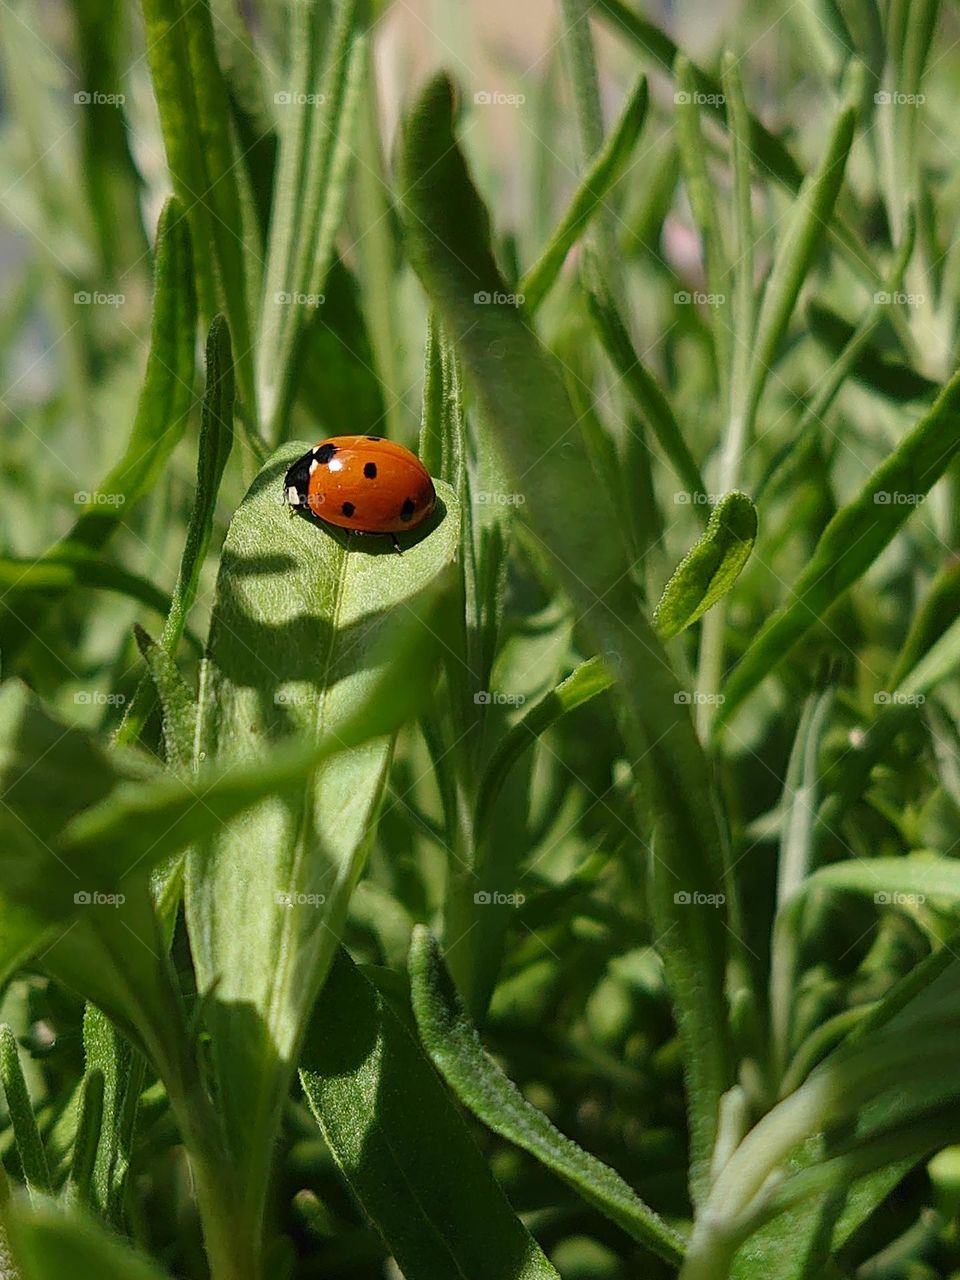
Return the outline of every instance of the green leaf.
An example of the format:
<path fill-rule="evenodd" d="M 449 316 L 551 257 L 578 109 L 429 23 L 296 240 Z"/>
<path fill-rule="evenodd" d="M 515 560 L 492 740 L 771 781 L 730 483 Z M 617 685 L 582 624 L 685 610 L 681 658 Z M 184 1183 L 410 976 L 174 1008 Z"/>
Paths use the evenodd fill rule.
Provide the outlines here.
<path fill-rule="evenodd" d="M 410 959 L 413 1005 L 423 1043 L 438 1070 L 463 1103 L 491 1129 L 526 1151 L 570 1184 L 583 1199 L 608 1217 L 652 1251 L 675 1265 L 683 1259 L 683 1240 L 642 1202 L 618 1174 L 558 1131 L 544 1114 L 532 1105 L 484 1052 L 481 1041 L 444 967 L 434 938 L 420 925 L 414 930 Z"/>
<path fill-rule="evenodd" d="M 99 1072 L 104 1080 L 103 1109 L 92 1179 L 93 1202 L 100 1215 L 115 1226 L 121 1225 L 123 1192 L 131 1155 L 134 1126 L 144 1071 L 143 1058 L 134 1054 L 129 1044 L 115 1029 L 108 1018 L 96 1006 L 88 1004 L 85 1010 L 83 1028 L 85 1062 L 88 1073 Z"/>
<path fill-rule="evenodd" d="M 392 676 L 391 651 L 417 643 L 436 660 L 437 622 L 424 607 L 447 587 L 459 540 L 459 508 L 451 489 L 438 481 L 439 509 L 427 524 L 404 536 L 403 554 L 397 555 L 387 537 L 359 537 L 290 511 L 284 500 L 283 475 L 308 444 L 287 444 L 268 461 L 233 517 L 223 550 L 202 687 L 198 739 L 203 753 L 220 771 L 230 796 L 257 769 L 271 783 L 242 819 L 219 831 L 205 823 L 210 843 L 189 854 L 184 896 L 192 950 L 212 1044 L 213 1065 L 244 1211 L 251 1223 L 259 1222 L 277 1125 L 307 1017 L 332 957 L 344 914 L 370 845 L 399 711 L 408 712 L 428 696 L 433 679 L 425 674 L 420 685 L 392 690 L 377 713 L 385 731 L 351 741 L 358 714 Z M 282 783 L 285 745 L 296 754 L 302 773 Z"/>
<path fill-rule="evenodd" d="M 810 560 L 791 589 L 789 602 L 768 620 L 731 673 L 724 688 L 725 699 L 715 722 L 719 727 L 755 688 L 790 652 L 796 643 L 870 566 L 899 530 L 921 497 L 929 492 L 960 448 L 960 372 L 947 383 L 937 400 L 891 455 L 873 472 L 856 497 L 839 510 L 825 529 Z"/>
<path fill-rule="evenodd" d="M 555 1280 L 558 1275 L 511 1209 L 460 1114 L 410 1032 L 341 947 L 316 1007 L 303 1054 L 299 1080 L 336 1162 L 408 1280 Z"/>
<path fill-rule="evenodd" d="M 558 447 L 575 432 L 575 418 L 559 371 L 515 307 L 474 305 L 475 293 L 505 290 L 489 247 L 489 217 L 471 181 L 452 131 L 453 86 L 441 75 L 425 88 L 404 126 L 399 165 L 400 209 L 412 262 L 457 349 L 480 412 L 496 442 L 510 485 L 525 496 L 524 515 L 599 652 L 616 655 L 625 733 L 633 758 L 643 761 L 640 780 L 648 813 L 657 828 L 651 870 L 655 926 L 686 1047 L 693 1153 L 692 1181 L 698 1196 L 705 1189 L 720 1097 L 730 1085 L 729 1030 L 724 1010 L 723 977 L 729 937 L 720 909 L 692 910 L 674 897 L 683 888 L 732 899 L 732 886 L 723 882 L 722 849 L 705 760 L 663 649 L 639 605 L 619 540 L 595 532 L 618 524 L 605 490 L 583 485 L 580 452 Z"/>
<path fill-rule="evenodd" d="M 211 537 L 217 497 L 233 439 L 234 379 L 229 331 L 223 316 L 216 316 L 210 328 L 206 352 L 206 385 L 201 414 L 201 428 L 198 455 L 196 492 L 169 612 L 157 647 L 169 660 L 175 655 L 196 595 L 201 571 Z M 116 739 L 120 744 L 136 741 L 145 724 L 153 705 L 151 693 L 155 686 L 163 698 L 155 673 L 164 659 L 158 657 L 151 667 L 152 681 L 145 676 L 126 712 Z M 164 682 L 169 701 L 174 698 L 175 682 L 166 668 L 167 678 Z M 178 700 L 182 712 L 182 695 Z"/>
<path fill-rule="evenodd" d="M 740 491 L 725 496 L 714 508 L 705 531 L 680 563 L 667 583 L 654 612 L 654 621 L 661 639 L 669 639 L 694 623 L 732 588 L 750 556 L 757 535 L 757 511 L 751 499 Z"/>
<path fill-rule="evenodd" d="M 299 0 L 293 6 L 291 90 L 282 109 L 278 165 L 273 199 L 257 354 L 257 380 L 262 414 L 270 441 L 277 444 L 285 431 L 294 391 L 293 378 L 298 341 L 308 316 L 322 303 L 324 283 L 334 257 L 334 241 L 342 215 L 350 161 L 352 136 L 364 73 L 366 4 L 361 0 L 335 0 L 332 21 L 325 8 Z"/>
<path fill-rule="evenodd" d="M 98 1069 L 93 1069 L 84 1076 L 71 1166 L 68 1178 L 68 1198 L 88 1205 L 92 1198 L 92 1188 L 102 1123 L 104 1116 L 104 1074 Z"/>
<path fill-rule="evenodd" d="M 751 443 L 756 412 L 762 393 L 775 362 L 801 288 L 809 273 L 832 220 L 854 136 L 858 108 L 863 96 L 862 65 L 852 64 L 853 72 L 848 72 L 849 84 L 842 109 L 834 122 L 818 167 L 805 181 L 790 212 L 774 258 L 760 308 L 744 402 L 741 408 L 744 427 L 744 447 Z"/>
<path fill-rule="evenodd" d="M 245 254 L 244 230 L 229 109 L 229 95 L 217 58 L 209 0 L 142 0 L 147 53 L 171 177 L 191 228 L 201 313 L 210 320 L 224 308 L 238 352 L 238 376 L 248 421 L 257 421 L 252 355 L 253 334 L 248 297 L 247 263 L 253 255 Z"/>
<path fill-rule="evenodd" d="M 161 703 L 165 755 L 167 763 L 175 769 L 187 769 L 193 764 L 196 746 L 197 700 L 182 678 L 171 655 L 148 635 L 141 627 L 135 625 L 135 636 L 138 647 L 147 664 L 149 674 Z M 132 731 L 117 734 L 119 740 L 130 740 Z"/>
<path fill-rule="evenodd" d="M 699 468 L 686 443 L 668 400 L 655 379 L 638 358 L 629 334 L 612 300 L 599 289 L 588 292 L 590 315 L 607 355 L 634 401 L 643 420 L 649 425 L 675 473 L 694 499 L 706 491 Z"/>
<path fill-rule="evenodd" d="M 92 585 L 88 575 L 97 567 L 86 562 L 101 549 L 136 503 L 154 488 L 185 428 L 193 400 L 196 310 L 190 238 L 181 206 L 172 198 L 165 205 L 158 224 L 150 353 L 136 414 L 124 454 L 93 492 L 108 501 L 91 501 L 70 530 L 36 566 L 54 574 L 50 599 L 55 599 L 73 584 Z M 0 638 L 7 670 L 17 652 L 41 626 L 47 603 L 26 600 L 15 590 L 8 593 L 0 614 Z M 111 566 L 109 580 L 134 594 L 132 577 Z M 15 588 L 28 566 L 21 566 L 9 585 Z M 61 561 L 77 562 L 74 571 Z M 99 585 L 108 585 L 101 571 Z"/>
<path fill-rule="evenodd" d="M 939 384 L 924 376 L 908 364 L 888 358 L 874 345 L 865 341 L 856 354 L 851 371 L 853 377 L 894 402 L 907 402 L 915 400 L 932 400 L 939 389 Z M 854 326 L 819 301 L 811 300 L 806 306 L 806 318 L 811 334 L 830 353 L 838 357 L 857 335 L 860 326 Z M 879 301 L 875 307 L 886 310 L 888 303 Z M 897 292 L 896 288 L 887 288 L 881 294 Z"/>
<path fill-rule="evenodd" d="M 75 1210 L 69 1212 L 49 1201 L 30 1206 L 19 1197 L 6 1208 L 4 1216 L 15 1260 L 23 1280 L 60 1280 L 68 1274 L 73 1280 L 168 1280 L 165 1274 L 148 1258 L 132 1249 L 118 1237 L 107 1233 L 96 1222 Z"/>
<path fill-rule="evenodd" d="M 3 1023 L 0 1027 L 0 1074 L 24 1181 L 32 1197 L 50 1191 L 52 1186 L 45 1153 L 22 1069 L 17 1042 L 12 1029 Z"/>
<path fill-rule="evenodd" d="M 567 208 L 537 260 L 522 277 L 517 287 L 517 295 L 523 295 L 523 305 L 532 316 L 554 283 L 570 250 L 580 237 L 593 216 L 606 200 L 625 167 L 642 131 L 647 112 L 648 94 L 646 78 L 640 75 L 626 100 L 620 116 L 584 175 Z"/>
<path fill-rule="evenodd" d="M 479 832 L 490 823 L 497 798 L 511 770 L 523 753 L 561 717 L 610 688 L 614 678 L 600 660 L 594 657 L 582 663 L 552 691 L 524 713 L 500 740 L 486 765 L 479 789 L 476 807 L 476 825 Z"/>

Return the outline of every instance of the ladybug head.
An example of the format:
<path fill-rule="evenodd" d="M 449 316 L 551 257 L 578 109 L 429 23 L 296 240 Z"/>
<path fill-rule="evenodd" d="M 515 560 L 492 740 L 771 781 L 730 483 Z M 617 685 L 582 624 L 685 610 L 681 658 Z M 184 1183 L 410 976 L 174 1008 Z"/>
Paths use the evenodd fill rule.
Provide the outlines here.
<path fill-rule="evenodd" d="M 286 501 L 291 507 L 306 507 L 310 473 L 310 466 L 313 459 L 312 454 L 307 454 L 292 465 L 285 475 L 284 484 L 284 493 Z"/>

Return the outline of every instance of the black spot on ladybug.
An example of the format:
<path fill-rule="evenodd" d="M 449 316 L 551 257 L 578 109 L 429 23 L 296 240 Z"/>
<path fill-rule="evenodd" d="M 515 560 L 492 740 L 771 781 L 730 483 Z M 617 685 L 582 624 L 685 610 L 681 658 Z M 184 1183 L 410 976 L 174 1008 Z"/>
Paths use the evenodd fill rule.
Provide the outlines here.
<path fill-rule="evenodd" d="M 404 502 L 400 511 L 400 519 L 404 521 L 409 521 L 415 513 L 416 505 L 414 500 L 408 497 Z"/>
<path fill-rule="evenodd" d="M 315 457 L 318 463 L 325 465 L 328 464 L 333 456 L 337 451 L 337 446 L 327 442 L 315 450 Z"/>
<path fill-rule="evenodd" d="M 369 479 L 375 479 L 377 475 L 377 465 L 373 462 L 368 462 L 364 465 L 363 472 L 365 477 Z"/>
<path fill-rule="evenodd" d="M 378 442 L 384 438 L 377 436 L 371 435 L 366 437 L 367 441 Z"/>
<path fill-rule="evenodd" d="M 348 518 L 353 516 L 355 511 L 355 505 L 350 502 L 344 502 L 341 507 L 342 514 Z"/>

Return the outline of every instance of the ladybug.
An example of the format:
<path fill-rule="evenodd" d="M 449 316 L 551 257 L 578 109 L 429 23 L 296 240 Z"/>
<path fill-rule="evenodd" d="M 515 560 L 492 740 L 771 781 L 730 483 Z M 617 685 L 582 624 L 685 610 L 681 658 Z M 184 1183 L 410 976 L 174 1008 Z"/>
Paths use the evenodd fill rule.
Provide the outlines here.
<path fill-rule="evenodd" d="M 403 446 L 378 436 L 347 435 L 329 438 L 318 443 L 291 466 L 284 479 L 285 499 L 292 509 L 304 510 L 330 524 L 361 534 L 389 534 L 399 552 L 396 534 L 417 527 L 435 510 L 436 493 L 430 476 L 417 456 Z"/>

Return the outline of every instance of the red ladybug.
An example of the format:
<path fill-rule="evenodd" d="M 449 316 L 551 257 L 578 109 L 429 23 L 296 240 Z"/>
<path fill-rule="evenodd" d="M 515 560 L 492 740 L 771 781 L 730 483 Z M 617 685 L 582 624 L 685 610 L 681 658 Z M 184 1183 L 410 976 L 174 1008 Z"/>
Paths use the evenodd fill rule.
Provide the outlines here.
<path fill-rule="evenodd" d="M 391 535 L 398 550 L 396 533 L 412 529 L 424 521 L 435 510 L 436 494 L 430 475 L 415 454 L 394 442 L 375 436 L 346 435 L 322 440 L 289 468 L 284 481 L 285 497 L 292 509 L 305 509 L 327 523 L 359 533 Z"/>

